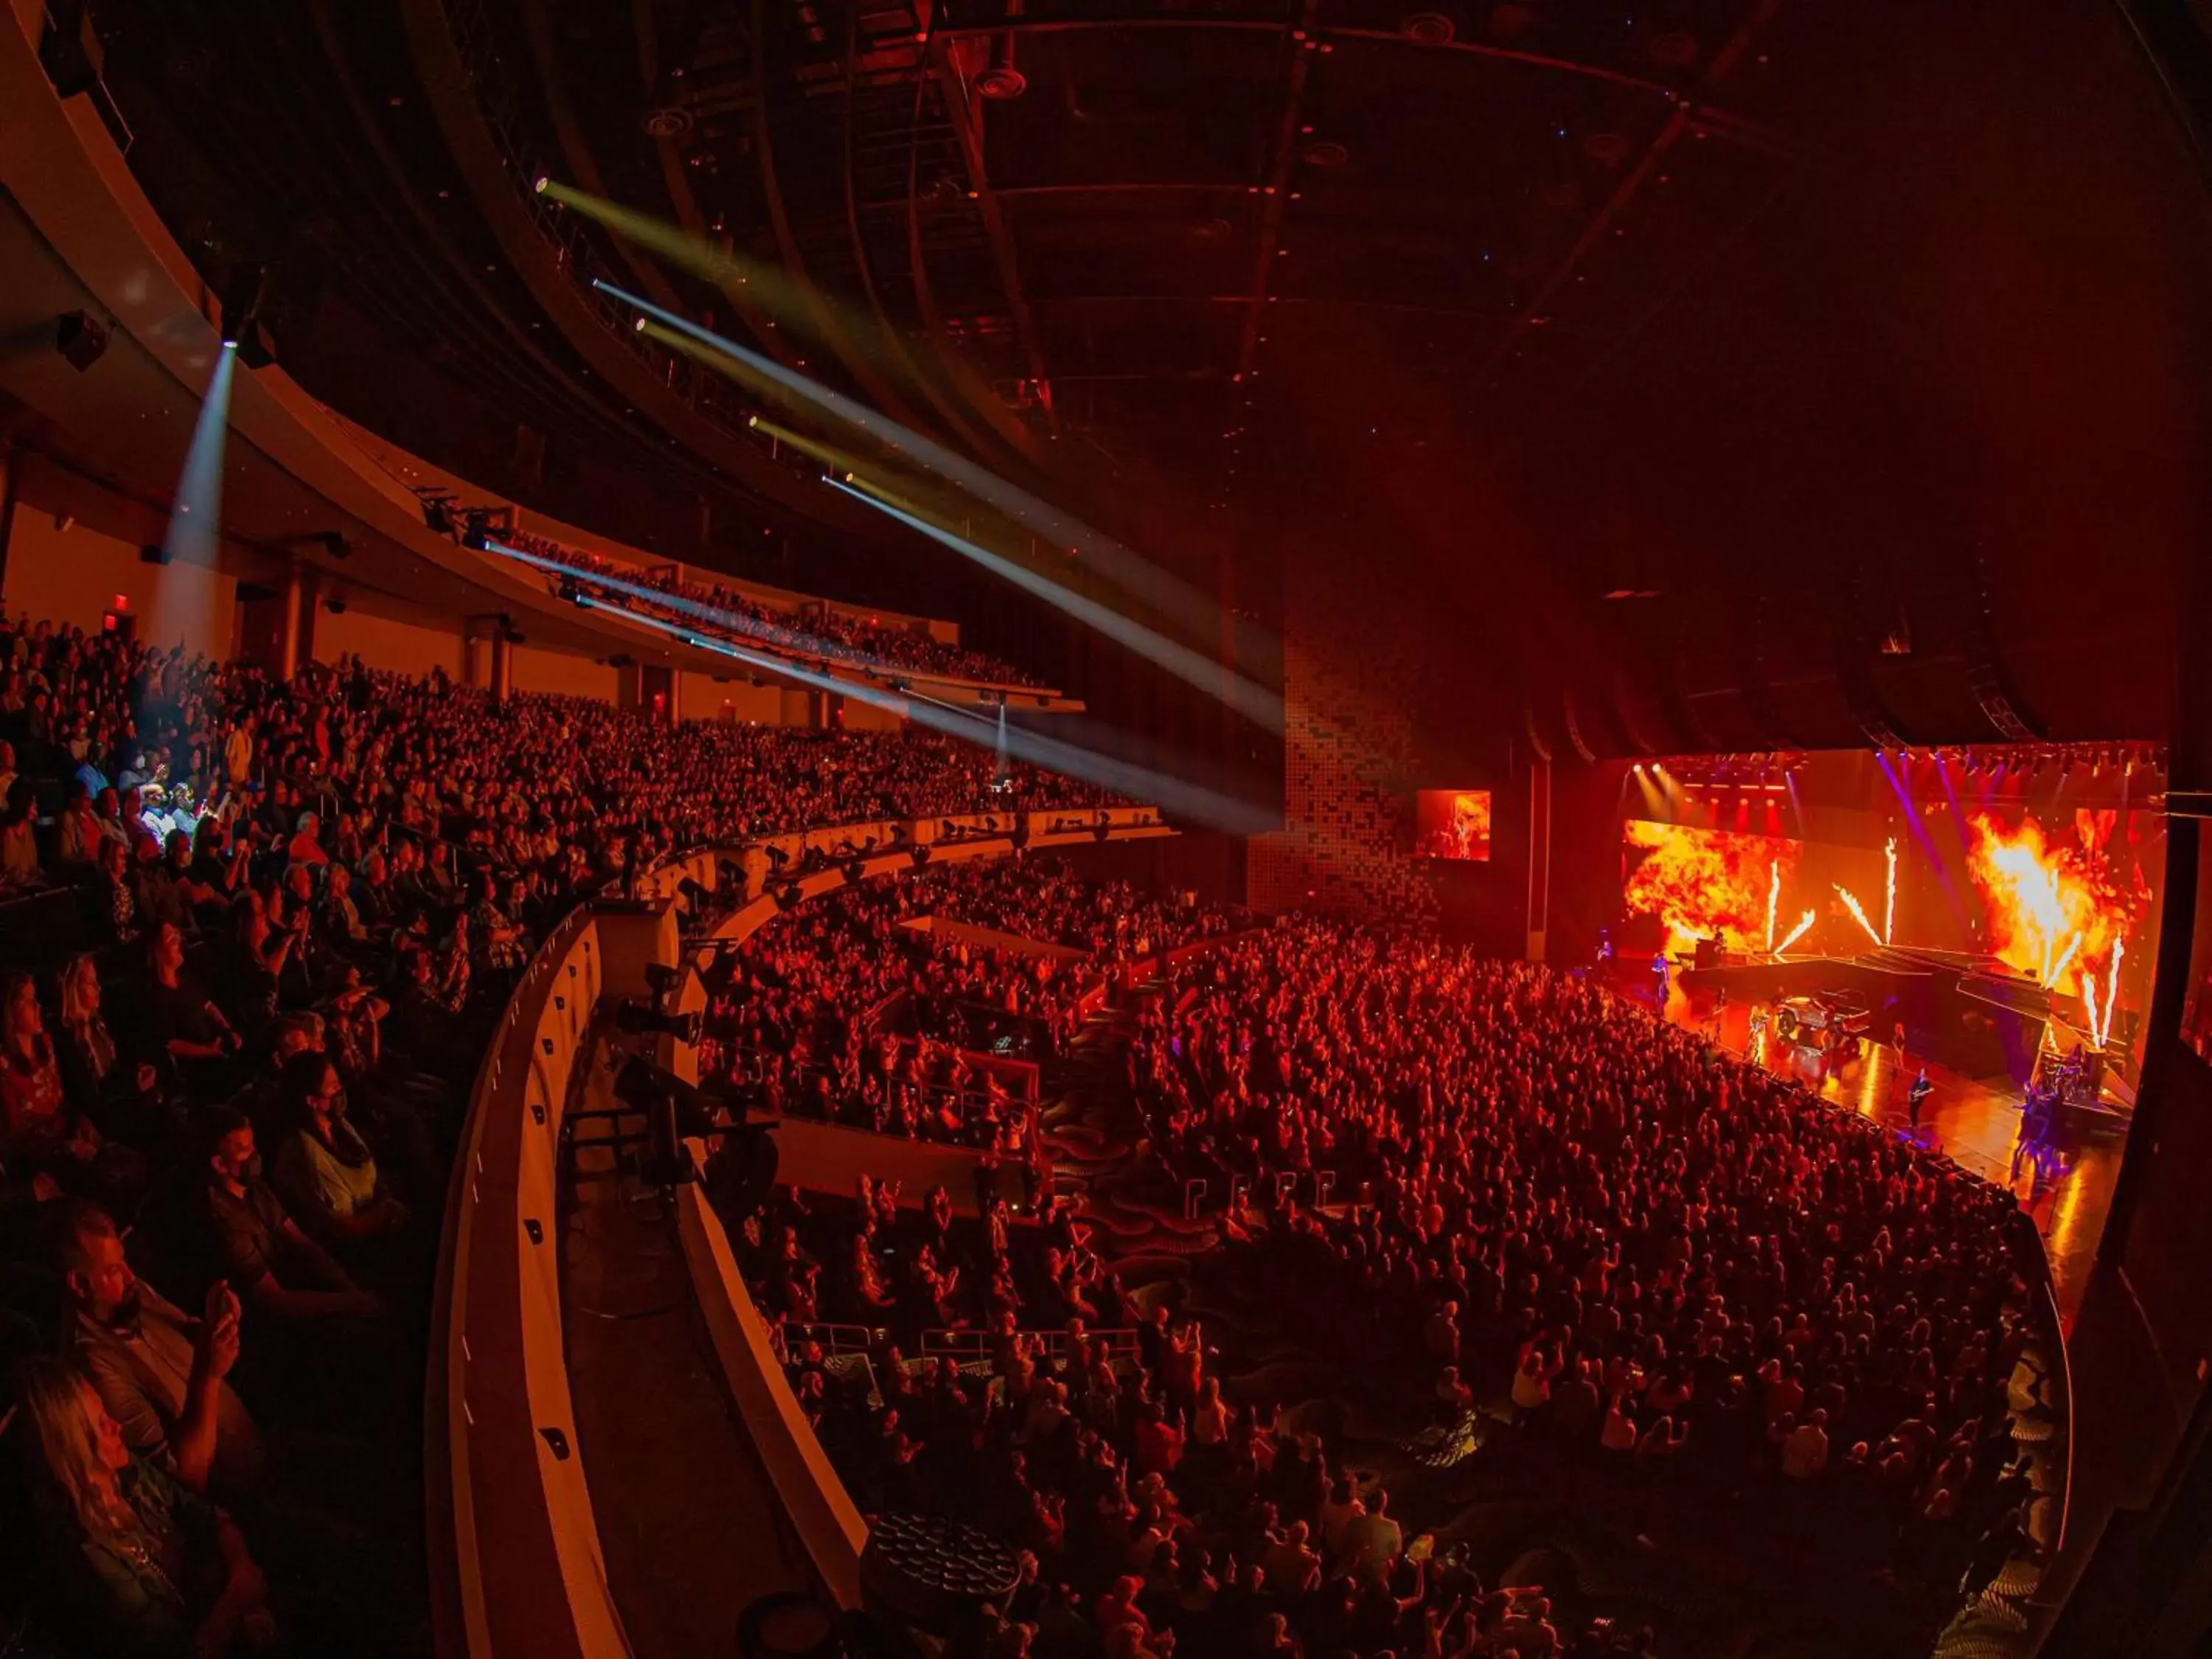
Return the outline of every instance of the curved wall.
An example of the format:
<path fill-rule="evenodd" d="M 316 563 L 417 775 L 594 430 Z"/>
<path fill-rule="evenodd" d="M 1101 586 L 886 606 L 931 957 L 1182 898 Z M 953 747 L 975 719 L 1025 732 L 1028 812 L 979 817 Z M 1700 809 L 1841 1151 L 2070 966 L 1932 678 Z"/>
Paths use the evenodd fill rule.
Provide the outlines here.
<path fill-rule="evenodd" d="M 476 1081 L 447 1207 L 425 1403 L 428 1532 L 439 1651 L 471 1659 L 622 1659 L 629 1651 L 605 1571 L 565 1371 L 555 1221 L 562 1118 L 593 1010 L 602 997 L 644 994 L 647 963 L 675 963 L 682 951 L 677 901 L 686 881 L 714 892 L 725 866 L 744 872 L 742 903 L 714 932 L 714 939 L 744 939 L 778 914 L 764 843 L 690 853 L 646 875 L 635 899 L 599 903 L 571 915 L 538 950 L 511 998 Z M 823 1583 L 842 1603 L 855 1606 L 864 1528 L 793 1401 L 720 1226 L 695 1185 L 679 1194 L 679 1224 L 694 1285 L 731 1394 Z M 910 848 L 934 844 L 931 861 L 1006 856 L 1020 844 L 1042 848 L 1173 835 L 1152 808 L 1115 808 L 1081 812 L 1048 811 L 842 826 L 769 839 L 799 857 L 809 846 L 840 859 L 860 847 L 901 847 L 863 858 L 863 878 L 918 869 Z M 848 868 L 839 863 L 799 879 L 806 897 L 846 884 Z M 695 1007 L 702 997 L 695 959 L 681 994 Z M 694 1079 L 696 1056 L 684 1051 L 672 1059 Z"/>
<path fill-rule="evenodd" d="M 38 58 L 43 9 L 16 4 L 0 23 L 0 328 L 19 341 L 51 330 L 56 314 L 81 308 L 112 319 L 111 338 L 100 360 L 79 373 L 48 350 L 0 353 L 0 388 L 36 412 L 58 466 L 139 504 L 170 499 L 217 355 L 220 304 L 155 210 L 88 95 L 58 99 Z M 384 445 L 368 447 L 360 433 L 273 366 L 237 373 L 230 399 L 220 574 L 264 584 L 307 570 L 316 583 L 307 601 L 344 592 L 368 608 L 483 620 L 507 614 L 541 647 L 588 659 L 622 653 L 697 674 L 727 673 L 728 658 L 679 644 L 663 633 L 560 602 L 538 574 L 470 550 L 427 527 L 416 485 L 445 483 L 471 505 L 512 505 Z M 957 698 L 976 699 L 975 684 L 902 672 L 899 679 L 948 687 Z M 659 562 L 635 549 L 608 549 L 631 563 Z M 219 645 L 220 629 L 192 635 L 194 644 Z M 771 603 L 829 604 L 778 593 Z M 831 662 L 833 678 L 859 678 Z M 343 552 L 323 538 L 343 537 Z"/>

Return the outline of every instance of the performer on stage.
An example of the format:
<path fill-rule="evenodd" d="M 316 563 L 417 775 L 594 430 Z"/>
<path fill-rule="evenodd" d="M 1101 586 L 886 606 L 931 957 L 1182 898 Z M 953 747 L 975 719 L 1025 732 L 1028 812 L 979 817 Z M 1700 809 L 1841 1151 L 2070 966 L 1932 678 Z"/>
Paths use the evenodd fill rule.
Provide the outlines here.
<path fill-rule="evenodd" d="M 1909 1089 L 1907 1098 L 1909 1124 L 1915 1134 L 1918 1133 L 1922 1114 L 1926 1100 L 1932 1092 L 1932 1085 L 1923 1066 Z"/>
<path fill-rule="evenodd" d="M 1669 964 L 1663 949 L 1653 955 L 1652 966 L 1655 1009 L 1663 1010 L 1668 998 Z"/>

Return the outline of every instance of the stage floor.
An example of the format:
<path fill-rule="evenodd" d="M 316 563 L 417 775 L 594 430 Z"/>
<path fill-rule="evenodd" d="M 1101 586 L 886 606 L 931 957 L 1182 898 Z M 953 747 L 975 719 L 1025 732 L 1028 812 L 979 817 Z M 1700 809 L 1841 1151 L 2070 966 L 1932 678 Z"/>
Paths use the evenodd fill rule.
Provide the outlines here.
<path fill-rule="evenodd" d="M 1778 1044 L 1769 1032 L 1751 1058 L 1778 1073 L 1794 1076 L 1826 1099 L 1905 1132 L 1905 1091 L 1923 1063 L 1934 1090 L 1921 1116 L 1920 1138 L 1964 1167 L 2017 1194 L 2044 1239 L 2062 1319 L 2070 1327 L 2085 1293 L 2125 1144 L 2120 1136 L 2100 1137 L 2075 1150 L 2056 1170 L 2039 1175 L 2030 1159 L 2014 1160 L 2021 1116 L 2021 1090 L 2008 1078 L 1979 1079 L 1960 1075 L 1910 1053 L 1902 1066 L 1893 1048 L 1866 1042 L 1856 1055 L 1821 1055 Z M 1750 1004 L 1733 998 L 1716 1029 L 1709 994 L 1686 995 L 1679 983 L 1673 983 L 1664 1012 L 1670 1022 L 1708 1034 L 1735 1054 L 1745 1054 L 1749 1039 Z M 1630 972 L 1617 990 L 1650 1001 L 1648 975 Z"/>

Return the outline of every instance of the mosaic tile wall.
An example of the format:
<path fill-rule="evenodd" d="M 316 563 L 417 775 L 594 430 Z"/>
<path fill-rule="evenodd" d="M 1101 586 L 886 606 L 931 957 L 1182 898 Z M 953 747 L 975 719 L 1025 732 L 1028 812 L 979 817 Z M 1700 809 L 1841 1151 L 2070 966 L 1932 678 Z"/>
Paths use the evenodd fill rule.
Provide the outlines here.
<path fill-rule="evenodd" d="M 1426 867 L 1411 858 L 1411 781 L 1419 775 L 1411 711 L 1420 692 L 1404 653 L 1390 649 L 1391 628 L 1354 562 L 1347 568 L 1286 576 L 1284 629 L 1285 830 L 1253 840 L 1249 858 L 1249 902 L 1264 908 L 1303 908 L 1364 916 L 1431 915 L 1436 902 Z"/>

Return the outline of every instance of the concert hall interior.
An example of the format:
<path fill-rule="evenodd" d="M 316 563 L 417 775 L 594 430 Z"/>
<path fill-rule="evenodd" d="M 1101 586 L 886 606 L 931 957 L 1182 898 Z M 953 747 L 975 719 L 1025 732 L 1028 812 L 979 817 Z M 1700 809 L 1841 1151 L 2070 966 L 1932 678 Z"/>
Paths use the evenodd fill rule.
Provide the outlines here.
<path fill-rule="evenodd" d="M 0 42 L 0 1659 L 2206 1659 L 2212 1649 L 2212 0 L 15 0 Z"/>

